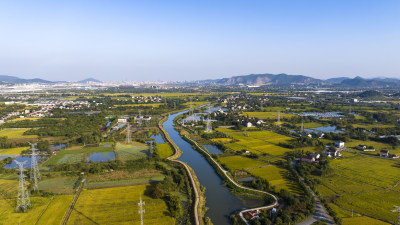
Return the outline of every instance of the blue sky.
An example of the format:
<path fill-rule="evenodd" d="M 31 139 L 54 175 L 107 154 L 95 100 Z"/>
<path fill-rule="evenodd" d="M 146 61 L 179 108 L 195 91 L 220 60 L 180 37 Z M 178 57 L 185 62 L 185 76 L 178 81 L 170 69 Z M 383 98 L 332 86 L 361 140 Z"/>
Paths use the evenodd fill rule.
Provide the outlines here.
<path fill-rule="evenodd" d="M 217 78 L 256 73 L 280 73 L 308 75 L 319 78 L 346 76 L 376 77 L 381 76 L 400 78 L 400 1 L 394 0 L 298 0 L 260 1 L 256 0 L 228 1 L 158 1 L 154 0 L 142 1 L 39 1 L 0 1 L 0 74 L 29 78 L 38 77 L 51 80 L 77 80 L 88 77 L 93 77 L 103 80 L 193 80 Z"/>

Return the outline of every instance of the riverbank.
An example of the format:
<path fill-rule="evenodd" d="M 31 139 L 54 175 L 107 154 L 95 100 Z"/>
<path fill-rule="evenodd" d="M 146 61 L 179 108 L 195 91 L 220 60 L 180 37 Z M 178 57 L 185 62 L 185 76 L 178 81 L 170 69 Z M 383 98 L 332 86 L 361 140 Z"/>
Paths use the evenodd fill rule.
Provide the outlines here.
<path fill-rule="evenodd" d="M 244 213 L 254 210 L 267 210 L 279 206 L 278 200 L 276 196 L 268 192 L 258 190 L 246 187 L 239 184 L 230 176 L 228 171 L 222 168 L 222 166 L 202 147 L 195 141 L 190 138 L 186 135 L 183 135 L 182 138 L 193 146 L 193 148 L 197 150 L 209 163 L 209 164 L 213 166 L 216 172 L 226 183 L 230 188 L 240 193 L 241 192 L 253 193 L 254 194 L 263 195 L 271 199 L 273 203 L 272 204 L 255 208 L 246 209 L 239 212 L 239 216 L 246 225 L 249 225 L 248 221 L 244 218 Z"/>
<path fill-rule="evenodd" d="M 171 146 L 174 151 L 173 155 L 167 158 L 169 160 L 181 164 L 185 169 L 189 175 L 194 196 L 193 211 L 193 218 L 195 222 L 196 225 L 203 225 L 204 223 L 204 216 L 205 212 L 201 209 L 205 208 L 204 203 L 205 205 L 205 198 L 200 189 L 200 184 L 193 170 L 185 163 L 181 161 L 177 160 L 182 154 L 182 152 L 178 146 L 172 141 L 167 131 L 164 129 L 163 124 L 168 118 L 168 116 L 165 116 L 159 121 L 158 126 L 162 134 L 165 139 Z M 200 207 L 200 211 L 199 213 L 199 209 Z"/>

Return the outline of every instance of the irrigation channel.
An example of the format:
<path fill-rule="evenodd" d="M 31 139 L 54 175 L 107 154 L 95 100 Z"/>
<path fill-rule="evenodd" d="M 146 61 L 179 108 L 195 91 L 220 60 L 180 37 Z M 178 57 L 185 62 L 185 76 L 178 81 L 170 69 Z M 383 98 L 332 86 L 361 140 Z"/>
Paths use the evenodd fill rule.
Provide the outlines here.
<path fill-rule="evenodd" d="M 172 141 L 179 147 L 183 154 L 181 156 L 178 160 L 187 163 L 194 171 L 201 185 L 206 188 L 205 196 L 206 198 L 206 205 L 209 209 L 206 214 L 206 216 L 211 218 L 213 224 L 224 225 L 231 225 L 229 217 L 233 212 L 247 208 L 254 208 L 255 206 L 254 201 L 241 197 L 240 198 L 231 193 L 227 187 L 223 186 L 223 181 L 219 175 L 215 171 L 215 170 L 201 154 L 193 149 L 191 144 L 184 140 L 174 128 L 174 119 L 185 112 L 181 112 L 170 115 L 163 125 L 164 128 L 169 135 Z"/>

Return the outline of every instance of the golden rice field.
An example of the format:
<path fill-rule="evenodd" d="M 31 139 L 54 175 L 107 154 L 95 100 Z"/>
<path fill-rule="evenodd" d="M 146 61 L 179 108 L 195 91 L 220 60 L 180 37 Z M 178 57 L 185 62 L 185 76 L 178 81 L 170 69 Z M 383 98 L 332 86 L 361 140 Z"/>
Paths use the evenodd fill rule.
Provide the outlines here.
<path fill-rule="evenodd" d="M 362 128 L 366 129 L 371 130 L 374 128 L 391 128 L 397 126 L 395 125 L 379 124 L 353 124 L 353 127 L 356 128 Z"/>
<path fill-rule="evenodd" d="M 17 187 L 18 183 L 18 182 L 15 178 L 15 180 L 4 179 L 0 179 L 0 196 L 9 191 L 10 189 L 15 188 Z"/>
<path fill-rule="evenodd" d="M 93 224 L 140 224 L 140 216 L 138 213 L 139 208 L 138 204 L 140 195 L 145 204 L 144 224 L 152 225 L 168 225 L 175 224 L 175 219 L 169 215 L 166 203 L 160 199 L 153 199 L 145 195 L 143 195 L 148 185 L 140 185 L 136 186 L 120 187 L 102 189 L 84 190 L 80 195 L 73 211 L 67 223 L 68 225 Z"/>
<path fill-rule="evenodd" d="M 242 115 L 250 117 L 254 117 L 262 120 L 269 119 L 277 119 L 278 117 L 278 110 L 269 112 L 243 112 Z M 281 112 L 280 115 L 281 118 L 290 118 L 298 116 L 290 113 L 285 113 Z"/>
<path fill-rule="evenodd" d="M 214 138 L 212 139 L 211 140 L 211 141 L 219 143 L 224 143 L 222 144 L 227 143 L 228 143 L 232 141 L 232 139 L 230 138 Z"/>
<path fill-rule="evenodd" d="M 0 224 L 24 224 L 29 225 L 34 224 L 40 219 L 42 214 L 46 211 L 47 206 L 51 203 L 52 197 L 30 197 L 31 204 L 31 208 L 25 213 L 16 213 L 16 205 L 17 195 L 15 195 L 15 198 L 0 198 Z M 44 217 L 43 221 L 46 221 Z"/>
<path fill-rule="evenodd" d="M 62 221 L 67 211 L 74 196 L 72 195 L 56 195 L 52 201 L 51 201 L 46 210 L 39 219 L 37 223 L 38 225 L 57 224 L 61 224 Z"/>
<path fill-rule="evenodd" d="M 16 118 L 11 120 L 7 120 L 7 122 L 16 122 L 21 121 L 28 120 L 32 121 L 42 119 L 39 117 L 27 117 L 25 118 Z"/>
<path fill-rule="evenodd" d="M 251 168 L 259 167 L 267 165 L 267 163 L 257 160 L 241 156 L 230 156 L 226 157 L 219 157 L 218 159 L 220 162 L 222 164 L 228 168 L 234 170 L 243 170 Z"/>
<path fill-rule="evenodd" d="M 3 136 L 7 136 L 9 140 L 10 139 L 15 139 L 32 138 L 36 138 L 39 136 L 35 135 L 23 135 L 23 133 L 31 129 L 22 128 L 20 129 L 14 129 L 10 128 L 8 129 L 4 129 L 0 130 L 0 137 Z"/>
<path fill-rule="evenodd" d="M 398 205 L 400 198 L 399 192 L 400 190 L 400 169 L 399 162 L 363 155 L 350 153 L 346 153 L 341 159 L 332 160 L 330 164 L 335 174 L 325 177 L 314 177 L 321 181 L 321 185 L 317 185 L 317 189 L 323 198 L 332 199 L 333 203 L 344 209 L 351 211 L 353 209 L 355 213 L 359 213 L 368 216 L 390 222 L 392 218 L 390 211 L 394 205 Z"/>
<path fill-rule="evenodd" d="M 21 152 L 29 149 L 29 147 L 16 147 L 16 148 L 0 149 L 0 155 L 8 155 L 17 154 L 21 154 Z"/>
<path fill-rule="evenodd" d="M 361 216 L 362 217 L 343 218 L 342 220 L 342 224 L 345 225 L 357 225 L 361 224 L 376 225 L 388 225 L 390 224 L 379 220 L 374 219 L 369 217 Z"/>
<path fill-rule="evenodd" d="M 311 122 L 309 123 L 303 123 L 303 125 L 304 129 L 315 128 L 319 127 L 324 126 L 323 124 L 315 122 Z M 295 125 L 300 128 L 301 127 L 301 123 L 297 124 Z"/>
<path fill-rule="evenodd" d="M 272 165 L 264 167 L 248 170 L 246 171 L 255 176 L 257 176 L 263 178 L 269 181 L 270 186 L 275 186 L 277 192 L 278 191 L 282 189 L 285 189 L 292 192 L 293 193 L 301 194 L 302 192 L 301 188 L 299 187 L 297 183 L 296 183 L 290 179 L 290 173 L 287 169 L 278 167 L 279 166 Z"/>
<path fill-rule="evenodd" d="M 173 155 L 174 152 L 171 146 L 167 143 L 162 143 L 164 144 L 157 144 L 157 148 L 159 157 L 162 158 L 167 158 L 172 155 Z"/>
<path fill-rule="evenodd" d="M 290 149 L 284 148 L 278 145 L 280 142 L 284 143 L 293 138 L 270 131 L 251 131 L 247 132 L 237 131 L 225 128 L 217 128 L 216 130 L 221 132 L 238 141 L 231 143 L 225 145 L 233 150 L 238 151 L 247 150 L 253 153 L 260 154 L 267 154 L 273 156 L 278 156 L 282 155 L 286 152 L 291 151 Z"/>

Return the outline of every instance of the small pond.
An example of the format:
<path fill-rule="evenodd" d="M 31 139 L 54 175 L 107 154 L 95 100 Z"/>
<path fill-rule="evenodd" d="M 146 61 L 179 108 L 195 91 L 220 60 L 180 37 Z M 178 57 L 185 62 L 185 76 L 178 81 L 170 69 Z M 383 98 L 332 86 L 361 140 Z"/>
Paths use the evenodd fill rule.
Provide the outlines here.
<path fill-rule="evenodd" d="M 107 152 L 95 152 L 90 155 L 89 160 L 89 161 L 96 162 L 104 162 L 112 160 L 115 160 L 115 153 L 111 151 Z"/>
<path fill-rule="evenodd" d="M 217 146 L 213 145 L 202 145 L 202 147 L 203 147 L 209 151 L 210 153 L 215 154 L 221 154 L 224 152 L 220 150 Z"/>
<path fill-rule="evenodd" d="M 50 146 L 50 150 L 61 150 L 65 148 L 66 146 L 66 144 L 53 144 Z"/>
<path fill-rule="evenodd" d="M 304 130 L 308 132 L 317 132 L 332 133 L 330 132 L 335 133 L 342 133 L 345 131 L 337 129 L 337 127 L 335 126 L 325 126 L 323 127 L 319 127 L 315 128 L 305 129 Z"/>
<path fill-rule="evenodd" d="M 5 165 L 4 168 L 18 168 L 16 161 L 22 162 L 26 161 L 25 165 L 24 163 L 24 168 L 31 168 L 31 157 L 29 156 L 18 156 L 17 158 L 13 159 L 12 163 L 10 164 Z M 46 157 L 47 156 L 39 156 L 35 158 L 38 164 L 43 161 Z"/>
<path fill-rule="evenodd" d="M 154 134 L 149 138 L 154 138 L 156 143 L 158 144 L 162 144 L 165 143 L 165 142 L 161 134 L 159 133 L 155 135 Z"/>

